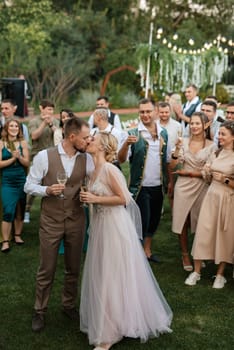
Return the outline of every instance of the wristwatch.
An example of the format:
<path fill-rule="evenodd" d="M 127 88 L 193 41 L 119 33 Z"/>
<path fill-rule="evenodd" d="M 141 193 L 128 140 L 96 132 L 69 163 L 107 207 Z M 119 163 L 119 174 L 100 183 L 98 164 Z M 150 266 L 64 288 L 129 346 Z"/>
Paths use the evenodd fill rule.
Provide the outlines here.
<path fill-rule="evenodd" d="M 229 184 L 230 180 L 229 178 L 225 178 L 224 182 L 227 186 Z"/>

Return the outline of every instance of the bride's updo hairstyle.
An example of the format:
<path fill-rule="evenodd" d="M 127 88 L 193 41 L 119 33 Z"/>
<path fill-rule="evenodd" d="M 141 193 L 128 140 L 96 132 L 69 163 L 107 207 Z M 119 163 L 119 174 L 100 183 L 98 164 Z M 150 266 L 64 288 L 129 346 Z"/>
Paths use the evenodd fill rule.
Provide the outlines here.
<path fill-rule="evenodd" d="M 112 134 L 104 132 L 101 132 L 99 133 L 100 137 L 100 142 L 104 149 L 105 153 L 105 157 L 106 161 L 111 163 L 117 159 L 117 147 L 118 143 L 116 137 L 115 138 Z"/>

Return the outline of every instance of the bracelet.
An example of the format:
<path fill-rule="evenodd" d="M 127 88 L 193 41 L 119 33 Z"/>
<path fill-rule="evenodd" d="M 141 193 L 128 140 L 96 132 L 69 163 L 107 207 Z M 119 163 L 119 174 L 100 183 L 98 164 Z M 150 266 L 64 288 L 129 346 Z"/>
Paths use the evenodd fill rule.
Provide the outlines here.
<path fill-rule="evenodd" d="M 172 155 L 172 159 L 177 160 L 178 158 L 178 156 L 175 156 L 173 153 Z"/>

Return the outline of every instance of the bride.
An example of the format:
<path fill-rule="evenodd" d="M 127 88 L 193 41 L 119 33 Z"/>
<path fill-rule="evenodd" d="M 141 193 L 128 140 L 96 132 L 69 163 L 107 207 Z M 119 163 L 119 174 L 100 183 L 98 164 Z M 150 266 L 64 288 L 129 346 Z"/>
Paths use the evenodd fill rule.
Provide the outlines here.
<path fill-rule="evenodd" d="M 84 268 L 81 292 L 80 317 L 80 330 L 88 334 L 89 343 L 95 346 L 95 350 L 107 350 L 124 337 L 140 338 L 143 343 L 150 337 L 157 337 L 162 333 L 171 332 L 170 326 L 172 318 L 172 312 L 161 291 L 149 265 L 140 242 L 141 234 L 141 224 L 139 210 L 127 188 L 125 179 L 120 170 L 111 163 L 116 157 L 117 143 L 113 135 L 105 133 L 99 133 L 93 138 L 86 151 L 92 155 L 95 165 L 95 169 L 90 179 L 88 192 L 80 191 L 80 198 L 82 202 L 90 204 L 90 234 L 88 249 Z"/>

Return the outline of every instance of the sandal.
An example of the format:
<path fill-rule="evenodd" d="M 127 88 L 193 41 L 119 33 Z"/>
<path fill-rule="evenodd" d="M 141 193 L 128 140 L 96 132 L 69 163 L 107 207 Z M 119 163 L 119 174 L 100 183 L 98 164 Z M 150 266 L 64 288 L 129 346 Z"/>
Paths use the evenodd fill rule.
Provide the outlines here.
<path fill-rule="evenodd" d="M 15 234 L 14 236 L 14 240 L 17 245 L 23 245 L 24 243 L 24 242 L 21 238 L 21 234 Z M 18 236 L 20 240 L 18 242 L 16 239 Z"/>
<path fill-rule="evenodd" d="M 182 259 L 183 269 L 188 272 L 192 272 L 193 270 L 193 266 L 190 261 L 188 262 L 190 263 L 185 263 L 184 258 L 185 257 L 187 257 L 189 259 L 188 256 L 189 258 L 189 254 L 187 253 L 182 253 Z"/>
<path fill-rule="evenodd" d="M 9 240 L 4 240 L 3 242 L 2 240 L 2 245 L 1 252 L 4 253 L 8 253 L 10 250 L 9 244 Z M 8 245 L 8 247 L 4 249 L 3 246 L 3 245 L 7 243 Z"/>

